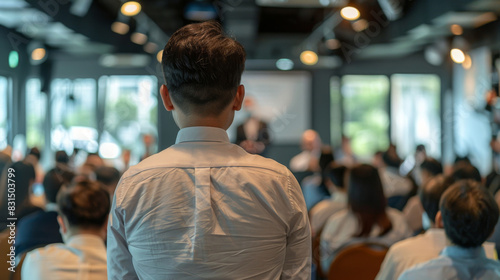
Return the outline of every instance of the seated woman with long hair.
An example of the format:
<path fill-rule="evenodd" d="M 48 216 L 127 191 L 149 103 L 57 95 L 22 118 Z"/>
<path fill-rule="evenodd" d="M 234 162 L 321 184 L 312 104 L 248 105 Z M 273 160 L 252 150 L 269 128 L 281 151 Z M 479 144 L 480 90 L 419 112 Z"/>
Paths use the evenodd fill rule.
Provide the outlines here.
<path fill-rule="evenodd" d="M 389 246 L 396 242 L 411 236 L 411 231 L 408 226 L 404 217 L 400 211 L 387 207 L 387 201 L 384 195 L 381 180 L 377 169 L 370 165 L 362 164 L 354 167 L 350 170 L 347 176 L 348 209 L 343 210 L 334 214 L 327 222 L 321 235 L 321 245 L 320 245 L 322 269 L 327 272 L 330 265 L 337 253 L 346 245 L 362 242 L 372 242 L 384 244 Z"/>

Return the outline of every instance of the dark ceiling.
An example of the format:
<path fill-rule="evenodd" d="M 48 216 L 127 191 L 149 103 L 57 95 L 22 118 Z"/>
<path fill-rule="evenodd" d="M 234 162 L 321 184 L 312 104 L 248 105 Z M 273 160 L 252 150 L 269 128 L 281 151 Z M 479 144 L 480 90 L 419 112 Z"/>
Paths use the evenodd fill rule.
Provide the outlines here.
<path fill-rule="evenodd" d="M 353 29 L 353 23 L 340 18 L 339 10 L 347 4 L 347 0 L 153 0 L 137 0 L 143 5 L 142 13 L 128 20 L 132 30 L 123 36 L 112 32 L 110 26 L 118 17 L 123 0 L 88 0 L 54 1 L 57 5 L 57 12 L 48 10 L 43 1 L 33 0 L 4 0 L 9 1 L 27 2 L 31 7 L 49 15 L 54 22 L 58 22 L 93 43 L 96 48 L 86 47 L 81 49 L 96 53 L 145 53 L 143 46 L 130 42 L 130 34 L 140 26 L 148 26 L 149 40 L 158 45 L 158 49 L 162 48 L 172 33 L 183 25 L 193 22 L 186 19 L 184 13 L 189 3 L 209 1 L 216 9 L 216 20 L 220 21 L 228 32 L 234 36 L 246 47 L 249 59 L 276 59 L 282 57 L 296 58 L 302 50 L 309 49 L 316 50 L 321 57 L 338 57 L 343 60 L 350 59 L 365 59 L 387 57 L 396 57 L 423 50 L 427 47 L 441 41 L 451 42 L 453 36 L 450 31 L 450 25 L 456 23 L 461 25 L 464 29 L 463 37 L 473 42 L 486 41 L 493 48 L 500 47 L 500 29 L 497 17 L 500 13 L 500 0 L 442 0 L 438 2 L 434 0 L 354 0 L 348 2 L 360 10 L 362 18 L 366 21 L 368 28 L 362 31 Z M 88 10 L 76 16 L 72 11 L 72 6 L 79 2 L 89 2 Z M 392 8 L 400 11 L 399 17 L 388 19 L 386 3 L 393 3 Z M 334 38 L 340 41 L 340 48 L 333 50 L 327 47 L 326 40 Z M 72 52 L 74 47 L 68 47 L 63 44 L 52 44 L 53 49 L 59 49 L 63 52 Z M 21 29 L 22 25 L 18 25 L 17 32 Z M 2 9 L 0 4 L 0 21 Z M 48 36 L 45 41 L 50 41 Z"/>

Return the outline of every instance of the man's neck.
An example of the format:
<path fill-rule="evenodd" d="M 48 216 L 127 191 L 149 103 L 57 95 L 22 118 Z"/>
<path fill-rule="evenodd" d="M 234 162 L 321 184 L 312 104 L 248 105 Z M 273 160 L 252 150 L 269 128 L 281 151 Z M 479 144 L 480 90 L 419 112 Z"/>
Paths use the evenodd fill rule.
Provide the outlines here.
<path fill-rule="evenodd" d="M 104 233 L 100 230 L 94 229 L 84 229 L 72 228 L 64 237 L 64 242 L 66 243 L 72 238 L 79 235 L 92 235 L 98 237 L 104 241 L 105 239 Z"/>

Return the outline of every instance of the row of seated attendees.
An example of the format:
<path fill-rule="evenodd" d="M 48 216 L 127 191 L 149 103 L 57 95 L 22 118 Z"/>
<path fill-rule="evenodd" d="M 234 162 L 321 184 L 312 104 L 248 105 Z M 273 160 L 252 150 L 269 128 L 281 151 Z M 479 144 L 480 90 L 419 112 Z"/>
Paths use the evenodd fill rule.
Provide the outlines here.
<path fill-rule="evenodd" d="M 491 192 L 480 186 L 482 179 L 478 170 L 466 159 L 458 159 L 450 174 L 443 175 L 443 168 L 437 160 L 427 157 L 418 161 L 412 171 L 406 176 L 401 176 L 398 168 L 401 163 L 392 153 L 393 146 L 388 151 L 375 154 L 372 164 L 355 164 L 348 166 L 337 163 L 330 148 L 320 150 L 316 173 L 302 180 L 302 186 L 309 213 L 313 242 L 317 247 L 313 249 L 313 278 L 326 279 L 338 254 L 353 244 L 376 244 L 388 249 L 376 277 L 377 280 L 388 279 L 472 279 L 472 273 L 482 272 L 482 279 L 496 279 L 500 272 L 497 254 L 500 243 L 500 231 L 494 231 L 495 226 L 500 229 L 497 204 Z M 68 157 L 60 152 L 56 153 L 56 166 L 45 173 L 42 182 L 45 200 L 45 205 L 34 205 L 30 196 L 32 186 L 37 179 L 31 151 L 25 160 L 12 163 L 2 161 L 4 166 L 2 176 L 5 180 L 7 168 L 14 168 L 16 176 L 16 215 L 18 219 L 16 239 L 16 262 L 22 264 L 21 279 L 72 279 L 75 271 L 84 271 L 94 279 L 106 279 L 106 225 L 112 197 L 121 174 L 116 168 L 106 166 L 98 156 L 91 154 L 81 168 L 71 168 L 68 164 Z M 2 203 L 1 231 L 6 229 L 7 204 Z M 497 178 L 489 179 L 489 186 Z M 3 196 L 6 188 L 2 186 Z M 484 242 L 489 238 L 492 242 Z"/>
<path fill-rule="evenodd" d="M 480 186 L 482 179 L 478 169 L 473 166 L 467 158 L 457 158 L 450 174 L 443 175 L 443 168 L 437 160 L 425 156 L 416 161 L 413 169 L 406 177 L 400 175 L 399 169 L 401 161 L 391 154 L 392 147 L 386 152 L 379 152 L 374 157 L 373 165 L 355 164 L 349 167 L 333 161 L 330 149 L 324 149 L 319 157 L 320 172 L 302 180 L 302 187 L 309 212 L 313 241 L 313 264 L 315 268 L 314 274 L 317 279 L 327 278 L 337 255 L 353 244 L 378 244 L 389 249 L 375 279 L 422 279 L 422 271 L 418 274 L 409 273 L 402 276 L 403 272 L 419 264 L 440 257 L 433 272 L 429 272 L 430 279 L 473 279 L 473 274 L 480 271 L 487 277 L 479 279 L 500 279 L 498 262 L 491 262 L 483 258 L 498 260 L 494 242 L 485 242 L 488 237 L 492 241 L 499 241 L 500 231 L 493 232 L 493 225 L 500 229 L 498 217 L 498 207 L 491 192 Z M 453 185 L 456 189 L 458 204 L 446 205 L 450 207 L 447 218 L 456 220 L 448 223 L 458 228 L 449 229 L 450 233 L 445 233 L 446 223 L 443 218 L 443 207 L 442 194 Z M 471 196 L 469 204 L 461 204 L 460 199 Z M 450 242 L 458 247 L 468 248 L 461 251 L 453 247 L 447 248 Z M 452 238 L 470 239 L 466 245 Z M 321 163 L 325 158 L 332 159 L 328 164 Z M 426 149 L 419 147 L 416 154 L 420 153 Z M 447 262 L 452 269 L 442 268 Z M 494 180 L 490 178 L 489 189 L 496 189 L 490 185 Z M 484 249 L 484 253 L 476 247 L 481 245 Z M 476 211 L 467 215 L 466 210 Z M 488 265 L 477 267 L 480 262 Z M 449 264 L 457 261 L 462 265 Z M 466 236 L 456 237 L 462 233 Z"/>

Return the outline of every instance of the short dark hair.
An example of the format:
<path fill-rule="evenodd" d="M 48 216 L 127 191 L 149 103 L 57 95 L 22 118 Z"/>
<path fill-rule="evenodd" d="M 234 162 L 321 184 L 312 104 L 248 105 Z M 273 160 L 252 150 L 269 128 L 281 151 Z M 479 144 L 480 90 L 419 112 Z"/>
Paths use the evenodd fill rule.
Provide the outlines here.
<path fill-rule="evenodd" d="M 35 147 L 31 148 L 28 152 L 28 155 L 32 155 L 36 157 L 38 161 L 39 159 L 40 161 L 41 156 L 41 152 L 40 151 L 37 147 Z"/>
<path fill-rule="evenodd" d="M 100 183 L 87 180 L 78 182 L 66 189 L 62 189 L 57 196 L 57 202 L 60 214 L 66 218 L 70 226 L 82 228 L 100 228 L 105 224 L 110 210 L 110 197 L 108 192 L 102 187 Z"/>
<path fill-rule="evenodd" d="M 121 174 L 120 173 L 116 168 L 107 166 L 102 166 L 104 167 L 100 167 L 95 170 L 96 180 L 101 183 L 105 185 L 115 185 L 119 182 Z"/>
<path fill-rule="evenodd" d="M 48 171 L 45 176 L 43 182 L 43 186 L 46 198 L 48 202 L 57 203 L 57 195 L 63 184 L 67 184 L 71 183 L 72 179 L 73 179 L 75 174 L 71 171 L 62 167 L 57 167 Z"/>
<path fill-rule="evenodd" d="M 60 150 L 55 153 L 55 159 L 56 163 L 61 163 L 65 164 L 69 163 L 69 157 L 65 151 L 64 150 Z"/>
<path fill-rule="evenodd" d="M 487 240 L 493 231 L 498 221 L 499 215 L 499 208 L 493 197 L 488 190 L 481 186 L 476 182 L 472 180 L 462 180 L 452 185 L 442 196 L 440 204 L 440 209 L 446 234 L 451 241 L 456 245 L 467 248 L 478 247 Z"/>
<path fill-rule="evenodd" d="M 469 163 L 461 163 L 456 166 L 451 176 L 452 176 L 455 181 L 463 180 L 467 180 L 470 179 L 480 183 L 482 180 L 481 175 L 479 171 L 476 167 Z"/>
<path fill-rule="evenodd" d="M 329 169 L 327 169 L 327 173 L 328 177 L 332 182 L 337 187 L 341 189 L 345 189 L 345 175 L 347 172 L 347 167 L 343 165 L 331 165 Z"/>
<path fill-rule="evenodd" d="M 440 162 L 433 158 L 428 157 L 422 162 L 420 166 L 421 170 L 424 170 L 431 174 L 433 176 L 444 173 L 443 172 L 443 168 Z"/>
<path fill-rule="evenodd" d="M 427 182 L 423 187 L 419 193 L 419 197 L 421 201 L 424 210 L 430 220 L 435 224 L 435 217 L 439 210 L 440 200 L 442 195 L 453 182 L 453 179 L 439 175 L 438 175 Z"/>
<path fill-rule="evenodd" d="M 222 27 L 217 21 L 210 21 L 186 25 L 174 33 L 170 38 L 164 49 L 162 59 L 162 67 L 166 85 L 174 102 L 186 113 L 194 112 L 204 115 L 217 115 L 226 108 L 234 97 L 241 80 L 241 76 L 244 69 L 246 54 L 242 45 L 233 39 L 224 34 Z"/>

